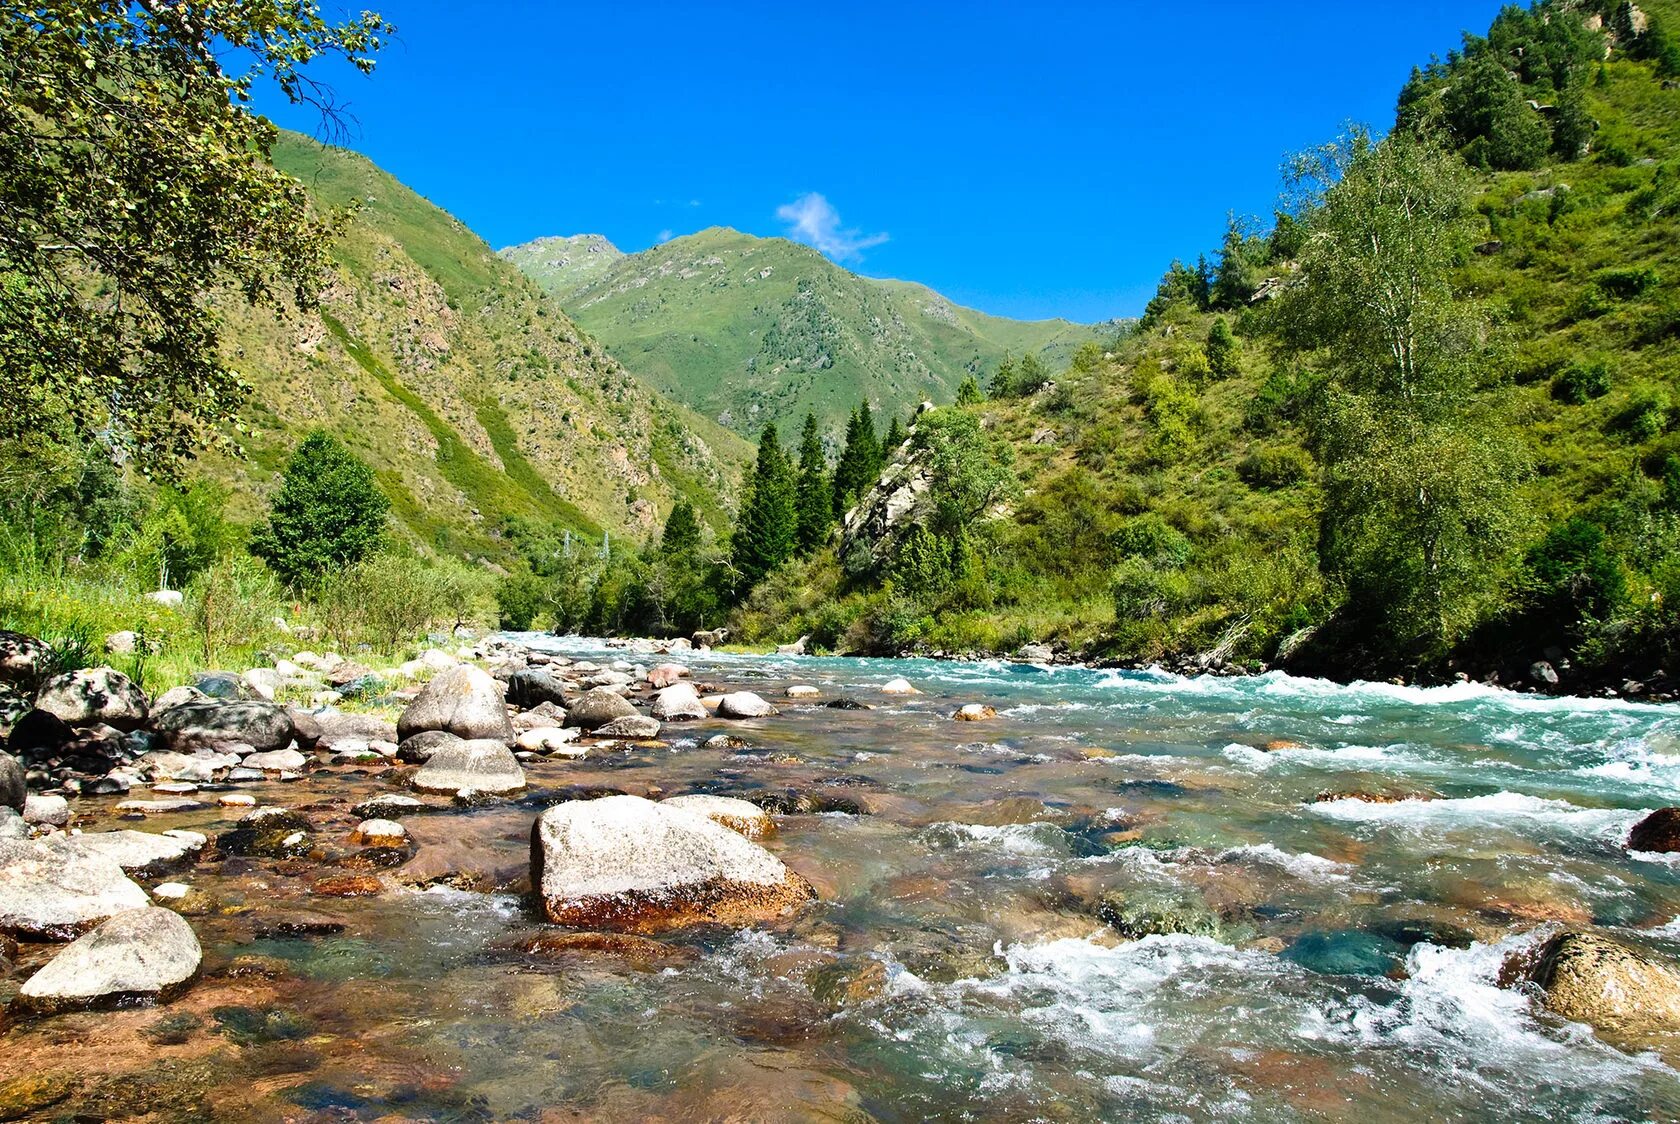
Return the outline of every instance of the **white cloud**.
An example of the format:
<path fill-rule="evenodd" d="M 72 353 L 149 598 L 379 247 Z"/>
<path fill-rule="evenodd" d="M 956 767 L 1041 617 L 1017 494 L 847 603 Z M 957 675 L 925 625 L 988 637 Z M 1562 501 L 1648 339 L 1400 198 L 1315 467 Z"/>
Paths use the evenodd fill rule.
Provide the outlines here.
<path fill-rule="evenodd" d="M 841 261 L 860 258 L 863 250 L 888 242 L 889 236 L 885 232 L 866 235 L 855 229 L 842 228 L 839 214 L 821 193 L 812 192 L 778 208 L 775 216 L 788 225 L 787 236 L 812 246 L 831 258 Z"/>
<path fill-rule="evenodd" d="M 656 242 L 661 244 L 670 241 L 674 236 L 673 230 L 667 228 L 660 231 L 656 237 Z"/>

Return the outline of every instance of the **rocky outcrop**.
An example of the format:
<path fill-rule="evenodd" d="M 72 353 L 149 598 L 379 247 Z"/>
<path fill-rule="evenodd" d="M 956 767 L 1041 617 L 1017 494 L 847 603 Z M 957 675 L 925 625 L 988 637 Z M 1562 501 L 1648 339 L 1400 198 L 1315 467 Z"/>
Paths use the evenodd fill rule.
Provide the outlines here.
<path fill-rule="evenodd" d="M 919 463 L 898 461 L 888 466 L 879 479 L 845 516 L 842 524 L 839 557 L 848 561 L 856 556 L 866 555 L 873 566 L 893 556 L 899 539 L 907 528 L 921 523 L 916 517 L 925 510 L 932 484 L 931 472 Z"/>
<path fill-rule="evenodd" d="M 0 840 L 0 929 L 43 939 L 68 940 L 88 926 L 124 910 L 149 904 L 145 891 L 132 881 L 114 859 L 75 847 L 68 836 L 58 835 L 43 841 Z"/>
<path fill-rule="evenodd" d="M 1561 1016 L 1590 1025 L 1612 1039 L 1639 1041 L 1658 1034 L 1680 1031 L 1680 968 L 1657 960 L 1620 943 L 1593 933 L 1571 932 L 1555 936 L 1541 948 L 1530 977 L 1541 990 L 1547 1007 Z"/>
<path fill-rule="evenodd" d="M 403 740 L 423 731 L 446 731 L 466 740 L 493 739 L 506 744 L 513 740 L 514 734 L 503 700 L 500 684 L 484 671 L 470 665 L 457 665 L 441 672 L 431 680 L 403 713 L 398 722 L 398 735 Z"/>
<path fill-rule="evenodd" d="M 808 883 L 766 850 L 699 813 L 626 795 L 560 804 L 546 811 L 534 824 L 532 839 L 532 883 L 549 921 L 570 926 L 650 933 L 700 924 L 753 925 L 782 919 L 816 895 Z"/>
<path fill-rule="evenodd" d="M 54 715 L 72 727 L 82 727 L 101 723 L 123 730 L 133 730 L 145 723 L 149 713 L 149 702 L 145 694 L 123 674 L 109 667 L 96 667 L 70 672 L 51 678 L 44 683 L 35 701 L 35 708 Z"/>
<path fill-rule="evenodd" d="M 170 909 L 145 906 L 117 913 L 69 945 L 24 984 L 18 993 L 24 1004 L 35 1010 L 50 1011 L 140 999 L 168 999 L 189 983 L 198 971 L 203 952 L 188 921 Z"/>
<path fill-rule="evenodd" d="M 568 707 L 565 721 L 567 726 L 594 730 L 616 719 L 636 716 L 639 712 L 621 695 L 608 687 L 598 687 L 585 692 Z"/>
<path fill-rule="evenodd" d="M 469 793 L 502 793 L 520 790 L 526 783 L 524 772 L 505 743 L 495 739 L 476 739 L 459 741 L 438 748 L 410 781 L 416 791 L 443 794 Z"/>

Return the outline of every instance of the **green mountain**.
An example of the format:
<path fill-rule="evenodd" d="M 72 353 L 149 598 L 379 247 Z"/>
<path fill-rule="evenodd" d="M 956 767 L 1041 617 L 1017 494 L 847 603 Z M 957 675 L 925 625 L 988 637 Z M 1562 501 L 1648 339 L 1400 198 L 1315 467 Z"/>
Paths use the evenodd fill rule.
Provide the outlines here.
<path fill-rule="evenodd" d="M 356 210 L 334 252 L 338 271 L 317 312 L 276 316 L 228 301 L 229 361 L 254 388 L 241 437 L 249 458 L 210 460 L 207 470 L 227 481 L 243 516 L 256 515 L 286 458 L 305 430 L 319 426 L 334 432 L 373 465 L 401 523 L 418 543 L 441 551 L 501 558 L 513 552 L 507 537 L 523 528 L 560 527 L 582 534 L 647 537 L 678 498 L 689 498 L 720 529 L 749 450 L 733 434 L 644 387 L 571 320 L 551 298 L 458 221 L 355 153 L 287 133 L 274 151 L 275 165 L 302 181 L 322 208 Z"/>
<path fill-rule="evenodd" d="M 1051 640 L 1091 656 L 1208 666 L 1274 663 L 1328 676 L 1497 674 L 1502 682 L 1536 681 L 1535 661 L 1550 661 L 1567 687 L 1623 689 L 1623 680 L 1680 675 L 1680 229 L 1680 7 L 1669 0 L 1630 5 L 1555 1 L 1505 10 L 1487 35 L 1413 77 L 1400 100 L 1401 123 L 1447 141 L 1472 181 L 1474 230 L 1449 283 L 1491 315 L 1490 363 L 1478 369 L 1466 416 L 1489 418 L 1529 467 L 1497 502 L 1516 515 L 1514 540 L 1481 552 L 1484 596 L 1446 650 L 1420 665 L 1403 643 L 1377 643 L 1346 615 L 1347 587 L 1321 556 L 1326 490 L 1313 413 L 1324 406 L 1313 364 L 1281 348 L 1271 298 L 1296 277 L 1301 227 L 1285 218 L 1268 234 L 1233 233 L 1214 275 L 1176 266 L 1166 275 L 1141 327 L 1101 361 L 1077 365 L 1040 394 L 981 405 L 982 433 L 1007 444 L 1014 493 L 973 528 L 974 550 L 947 560 L 918 536 L 917 490 L 937 469 L 919 452 L 891 467 L 836 551 L 818 555 L 801 574 L 767 583 L 735 617 L 742 638 L 788 639 L 808 631 L 818 643 L 854 650 L 1009 650 L 1026 641 Z"/>
<path fill-rule="evenodd" d="M 1114 330 L 1058 320 L 1023 322 L 987 315 L 955 304 L 922 285 L 865 278 L 841 268 L 810 247 L 779 238 L 760 238 L 724 228 L 712 228 L 625 256 L 597 236 L 542 240 L 500 251 L 558 299 L 574 319 L 650 386 L 744 435 L 753 436 L 767 420 L 792 433 L 808 410 L 814 412 L 827 433 L 835 433 L 858 402 L 866 399 L 879 414 L 905 413 L 923 400 L 950 401 L 965 376 L 983 377 L 1007 354 L 1038 353 L 1052 370 L 1061 369 L 1081 342 L 1114 335 Z"/>

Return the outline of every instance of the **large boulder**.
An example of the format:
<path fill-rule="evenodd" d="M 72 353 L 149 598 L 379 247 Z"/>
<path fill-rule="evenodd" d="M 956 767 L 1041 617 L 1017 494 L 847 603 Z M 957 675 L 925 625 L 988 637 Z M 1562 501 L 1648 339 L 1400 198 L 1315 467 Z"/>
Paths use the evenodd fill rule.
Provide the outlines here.
<path fill-rule="evenodd" d="M 167 690 L 153 700 L 151 711 L 154 719 L 164 711 L 182 705 L 212 701 L 211 696 L 195 687 L 188 685 L 180 685 Z"/>
<path fill-rule="evenodd" d="M 413 777 L 411 783 L 417 791 L 431 793 L 504 793 L 522 789 L 526 782 L 522 768 L 505 743 L 494 739 L 462 740 L 437 749 Z"/>
<path fill-rule="evenodd" d="M 52 659 L 52 652 L 46 644 L 37 638 L 9 630 L 0 630 L 0 682 L 23 684 L 29 686 L 37 682 L 44 673 Z"/>
<path fill-rule="evenodd" d="M 772 816 L 759 806 L 741 798 L 704 794 L 688 794 L 669 798 L 661 802 L 666 808 L 677 808 L 702 815 L 716 823 L 752 841 L 774 834 L 775 822 Z"/>
<path fill-rule="evenodd" d="M 153 727 L 172 747 L 179 749 L 244 744 L 257 752 L 286 748 L 294 738 L 294 728 L 290 714 L 284 707 L 260 701 L 210 701 L 176 706 L 154 717 Z"/>
<path fill-rule="evenodd" d="M 398 719 L 398 735 L 404 740 L 417 733 L 431 730 L 446 731 L 466 740 L 494 739 L 506 744 L 513 740 L 514 734 L 503 699 L 501 684 L 481 669 L 470 665 L 458 665 L 443 670 L 430 681 Z"/>
<path fill-rule="evenodd" d="M 22 715 L 14 725 L 7 740 L 8 750 L 26 763 L 41 761 L 60 755 L 78 736 L 70 726 L 54 714 L 38 709 L 31 709 Z"/>
<path fill-rule="evenodd" d="M 147 696 L 123 674 L 109 667 L 96 667 L 61 674 L 46 681 L 37 696 L 34 708 L 53 714 L 74 728 L 102 723 L 124 730 L 132 730 L 145 723 L 149 712 Z"/>
<path fill-rule="evenodd" d="M 54 959 L 22 985 L 19 996 L 32 1009 L 47 1011 L 140 999 L 166 999 L 175 994 L 197 974 L 202 955 L 199 943 L 189 923 L 175 911 L 148 905 L 119 912 L 63 949 Z"/>
<path fill-rule="evenodd" d="M 1654 811 L 1635 824 L 1631 830 L 1626 845 L 1630 850 L 1662 853 L 1680 851 L 1680 807 L 1664 807 Z"/>
<path fill-rule="evenodd" d="M 748 691 L 739 691 L 723 695 L 718 704 L 717 713 L 722 717 L 737 719 L 748 719 L 773 716 L 779 713 L 774 706 L 755 693 Z"/>
<path fill-rule="evenodd" d="M 24 808 L 28 794 L 25 773 L 19 762 L 8 754 L 0 752 L 0 807 L 7 807 L 21 812 Z"/>
<path fill-rule="evenodd" d="M 546 671 L 533 668 L 527 668 L 514 672 L 508 679 L 507 701 L 521 709 L 529 710 L 548 702 L 563 707 L 565 700 L 562 684 Z"/>
<path fill-rule="evenodd" d="M 709 715 L 693 685 L 683 682 L 664 688 L 654 696 L 651 707 L 652 716 L 662 721 L 677 721 L 703 719 Z"/>
<path fill-rule="evenodd" d="M 455 735 L 446 731 L 431 730 L 420 732 L 403 739 L 398 745 L 398 759 L 406 763 L 415 764 L 424 764 L 440 749 L 461 744 L 463 740 Z"/>
<path fill-rule="evenodd" d="M 532 882 L 549 921 L 570 926 L 650 933 L 699 924 L 746 926 L 779 920 L 816 896 L 809 883 L 765 849 L 701 814 L 634 796 L 620 795 L 585 801 L 571 801 L 548 809 L 534 824 L 532 839 Z"/>
<path fill-rule="evenodd" d="M 636 716 L 638 712 L 624 697 L 610 688 L 600 687 L 589 690 L 580 696 L 567 708 L 566 726 L 593 730 L 619 718 Z"/>
<path fill-rule="evenodd" d="M 1547 1008 L 1568 1019 L 1586 1023 L 1613 1039 L 1639 1041 L 1655 1035 L 1680 1031 L 1680 968 L 1654 959 L 1620 943 L 1592 933 L 1570 932 L 1555 936 L 1542 947 L 1530 978 L 1541 988 Z"/>
<path fill-rule="evenodd" d="M 80 852 L 102 856 L 115 862 L 130 876 L 152 877 L 194 862 L 208 843 L 207 837 L 200 833 L 183 830 L 170 830 L 158 833 L 129 830 L 88 832 L 70 837 L 70 845 Z"/>
<path fill-rule="evenodd" d="M 150 900 L 143 889 L 128 878 L 116 860 L 77 847 L 62 833 L 41 841 L 0 840 L 0 929 L 43 939 L 65 940 L 72 937 L 90 925 L 124 910 L 147 905 Z"/>
<path fill-rule="evenodd" d="M 349 713 L 329 713 L 314 716 L 320 728 L 315 740 L 349 739 L 353 740 L 398 742 L 402 741 L 395 724 L 377 715 Z"/>

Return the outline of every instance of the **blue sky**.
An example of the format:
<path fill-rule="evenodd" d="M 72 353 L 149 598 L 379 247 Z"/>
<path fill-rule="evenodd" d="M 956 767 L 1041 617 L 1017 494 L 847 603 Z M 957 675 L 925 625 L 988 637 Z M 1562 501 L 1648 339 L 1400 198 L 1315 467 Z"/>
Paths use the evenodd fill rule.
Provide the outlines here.
<path fill-rule="evenodd" d="M 1138 313 L 1170 259 L 1216 248 L 1229 211 L 1268 217 L 1277 198 L 1281 156 L 1334 135 L 1349 119 L 1386 128 L 1409 67 L 1458 46 L 1461 30 L 1486 31 L 1499 0 L 1425 0 L 1067 4 L 456 4 L 425 0 L 368 0 L 400 29 L 370 80 L 340 69 L 323 71 L 356 119 L 349 142 L 499 247 L 547 234 L 602 233 L 628 252 L 711 225 L 801 237 L 862 274 L 922 281 L 961 303 L 1002 315 L 1093 320 Z M 260 106 L 283 124 L 314 133 L 319 118 L 270 101 Z"/>

